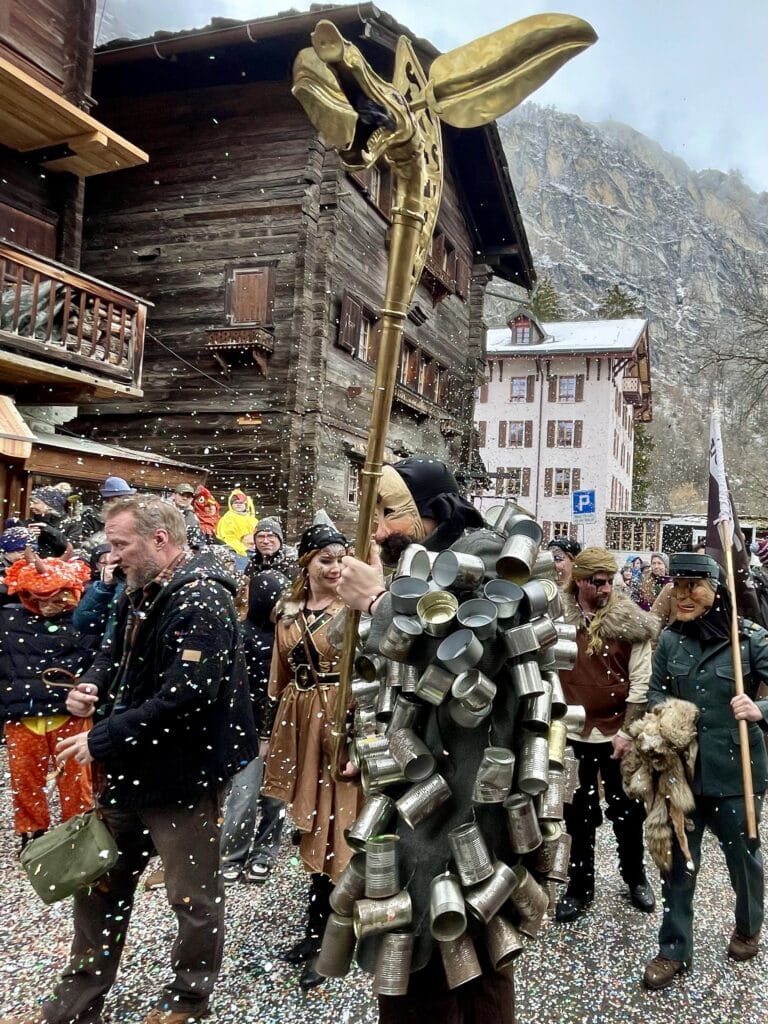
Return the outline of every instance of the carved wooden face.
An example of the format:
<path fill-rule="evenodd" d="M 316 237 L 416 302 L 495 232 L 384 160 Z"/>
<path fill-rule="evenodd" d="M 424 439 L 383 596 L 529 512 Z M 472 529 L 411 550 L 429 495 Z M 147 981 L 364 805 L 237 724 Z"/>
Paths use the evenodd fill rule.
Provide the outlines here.
<path fill-rule="evenodd" d="M 678 621 L 691 621 L 705 614 L 714 605 L 715 595 L 715 589 L 712 583 L 708 578 L 678 578 L 673 581 L 673 593 L 676 601 Z"/>

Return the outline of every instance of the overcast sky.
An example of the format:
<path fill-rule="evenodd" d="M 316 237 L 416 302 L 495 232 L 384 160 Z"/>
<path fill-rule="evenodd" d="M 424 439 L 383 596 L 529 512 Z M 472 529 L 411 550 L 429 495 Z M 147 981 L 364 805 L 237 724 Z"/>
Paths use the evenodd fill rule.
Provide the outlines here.
<path fill-rule="evenodd" d="M 621 0 L 564 0 L 551 4 L 530 0 L 376 0 L 378 6 L 445 51 L 527 15 L 554 10 L 577 15 L 591 22 L 600 40 L 560 70 L 533 98 L 594 122 L 611 118 L 627 123 L 686 160 L 695 169 L 711 167 L 725 171 L 738 169 L 752 188 L 768 191 L 768 54 L 768 0 Z M 215 16 L 244 19 L 273 15 L 292 6 L 287 0 L 120 0 L 99 0 L 98 11 L 116 15 L 136 34 L 145 35 L 159 29 L 175 30 L 202 26 Z M 309 1 L 294 0 L 296 10 L 309 10 Z"/>

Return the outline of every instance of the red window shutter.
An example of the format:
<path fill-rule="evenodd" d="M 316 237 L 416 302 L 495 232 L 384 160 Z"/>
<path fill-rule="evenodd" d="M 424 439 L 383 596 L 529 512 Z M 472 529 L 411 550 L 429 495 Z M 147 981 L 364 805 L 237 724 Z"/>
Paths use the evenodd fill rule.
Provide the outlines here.
<path fill-rule="evenodd" d="M 435 402 L 437 398 L 436 390 L 436 386 L 438 370 L 438 363 L 433 359 L 425 359 L 423 379 L 423 396 L 431 401 Z"/>
<path fill-rule="evenodd" d="M 488 399 L 488 384 L 484 384 L 480 386 L 479 397 L 479 403 L 487 403 Z"/>
<path fill-rule="evenodd" d="M 556 435 L 556 422 L 552 420 L 547 420 L 547 435 L 546 446 L 549 448 L 555 447 Z"/>
<path fill-rule="evenodd" d="M 362 305 L 358 299 L 345 292 L 342 303 L 337 344 L 348 352 L 355 353 L 357 346 L 362 318 Z"/>
<path fill-rule="evenodd" d="M 548 401 L 553 403 L 557 402 L 558 394 L 558 378 L 556 375 L 549 378 L 548 393 Z"/>
<path fill-rule="evenodd" d="M 533 402 L 535 395 L 535 375 L 528 375 L 526 379 L 526 402 Z"/>
<path fill-rule="evenodd" d="M 575 402 L 581 402 L 584 400 L 584 374 L 577 374 L 575 382 Z"/>
<path fill-rule="evenodd" d="M 533 420 L 526 420 L 524 427 L 524 445 L 527 449 L 532 447 L 533 433 Z"/>
<path fill-rule="evenodd" d="M 581 485 L 581 473 L 580 468 L 574 468 L 571 472 L 571 487 L 572 491 L 580 490 Z"/>
<path fill-rule="evenodd" d="M 552 467 L 545 469 L 544 484 L 544 497 L 551 497 L 553 489 L 553 470 Z"/>
<path fill-rule="evenodd" d="M 273 289 L 273 267 L 259 267 L 257 268 L 236 268 L 231 271 L 228 293 L 228 320 L 230 324 L 249 324 L 272 325 Z"/>
<path fill-rule="evenodd" d="M 471 269 L 469 263 L 461 256 L 457 254 L 455 270 L 456 270 L 456 292 L 459 297 L 467 300 L 469 293 Z"/>
<path fill-rule="evenodd" d="M 502 420 L 503 421 L 499 421 L 498 436 L 498 447 L 506 447 L 507 427 L 507 422 Z"/>
<path fill-rule="evenodd" d="M 487 421 L 479 421 L 478 426 L 478 447 L 485 447 L 487 442 L 486 440 L 487 432 Z"/>
<path fill-rule="evenodd" d="M 582 419 L 574 421 L 574 435 L 573 446 L 577 448 L 582 447 L 583 423 Z"/>
<path fill-rule="evenodd" d="M 530 495 L 530 490 L 531 472 L 530 468 L 524 468 L 522 472 L 522 478 L 521 495 L 526 497 Z"/>

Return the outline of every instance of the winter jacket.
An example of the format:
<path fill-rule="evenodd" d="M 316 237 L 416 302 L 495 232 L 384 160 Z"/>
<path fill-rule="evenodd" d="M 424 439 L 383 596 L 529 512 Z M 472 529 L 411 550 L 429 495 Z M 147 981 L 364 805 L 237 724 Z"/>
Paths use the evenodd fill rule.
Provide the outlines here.
<path fill-rule="evenodd" d="M 49 619 L 30 612 L 17 602 L 0 607 L 0 713 L 4 719 L 68 714 L 65 706 L 67 690 L 46 687 L 40 678 L 44 669 L 54 667 L 63 668 L 76 674 L 82 673 L 92 662 L 99 638 L 82 634 L 74 627 L 72 612 Z"/>
<path fill-rule="evenodd" d="M 88 586 L 73 614 L 73 620 L 75 627 L 84 633 L 107 639 L 106 631 L 110 625 L 110 614 L 125 589 L 125 584 L 123 580 L 119 580 L 115 585 L 107 585 L 97 579 Z M 114 627 L 114 615 L 110 626 Z"/>
<path fill-rule="evenodd" d="M 291 582 L 297 577 L 299 570 L 297 553 L 294 548 L 282 545 L 273 555 L 266 557 L 256 550 L 249 560 L 244 573 L 249 579 L 266 570 L 272 570 L 283 574 Z"/>
<path fill-rule="evenodd" d="M 216 529 L 216 536 L 241 556 L 245 556 L 249 553 L 243 542 L 243 538 L 254 533 L 259 521 L 255 512 L 252 499 L 248 496 L 247 501 L 246 512 L 240 513 L 233 510 L 232 505 L 232 495 L 237 492 L 232 492 L 228 500 L 228 511 L 219 519 Z"/>
<path fill-rule="evenodd" d="M 106 776 L 105 802 L 127 808 L 156 807 L 179 802 L 192 803 L 206 787 L 221 785 L 254 757 L 259 746 L 248 691 L 245 664 L 233 599 L 236 584 L 210 555 L 205 553 L 180 565 L 167 582 L 122 595 L 118 602 L 116 627 L 83 680 L 97 684 L 101 701 L 88 741 L 91 755 L 105 766 Z"/>
<path fill-rule="evenodd" d="M 246 663 L 249 688 L 256 723 L 261 735 L 268 739 L 271 721 L 266 726 L 265 709 L 268 701 L 267 691 L 275 634 L 275 625 L 271 618 L 271 614 L 280 596 L 288 587 L 289 580 L 279 572 L 264 570 L 250 581 L 247 616 L 240 626 Z"/>

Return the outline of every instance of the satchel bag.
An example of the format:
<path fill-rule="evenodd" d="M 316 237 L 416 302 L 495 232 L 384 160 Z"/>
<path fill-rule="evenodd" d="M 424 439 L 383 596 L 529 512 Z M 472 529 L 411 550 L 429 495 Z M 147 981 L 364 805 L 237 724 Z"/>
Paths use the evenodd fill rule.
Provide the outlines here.
<path fill-rule="evenodd" d="M 115 865 L 119 855 L 115 840 L 97 809 L 73 817 L 28 843 L 21 855 L 20 861 L 35 891 L 45 904 L 51 904 L 70 896 L 79 890 L 93 885 Z"/>

